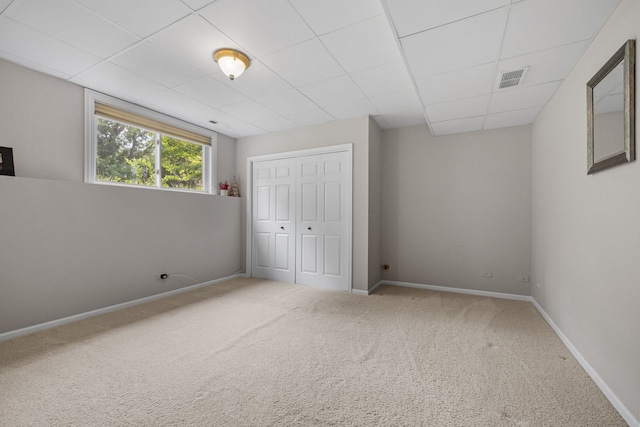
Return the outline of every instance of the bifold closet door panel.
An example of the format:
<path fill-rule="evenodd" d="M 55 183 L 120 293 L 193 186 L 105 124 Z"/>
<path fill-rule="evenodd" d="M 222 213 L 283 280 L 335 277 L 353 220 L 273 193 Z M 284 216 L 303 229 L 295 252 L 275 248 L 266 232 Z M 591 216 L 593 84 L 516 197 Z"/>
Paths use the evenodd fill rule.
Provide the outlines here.
<path fill-rule="evenodd" d="M 348 238 L 349 227 L 347 203 L 349 203 L 346 187 L 350 173 L 347 152 L 330 153 L 298 158 L 296 170 L 297 199 L 296 204 L 297 219 L 296 248 L 296 283 L 311 285 L 329 289 L 348 290 Z"/>
<path fill-rule="evenodd" d="M 295 283 L 295 228 L 296 224 L 295 213 L 295 159 L 284 159 L 271 161 L 253 162 L 252 212 L 253 219 L 252 226 L 252 276 L 259 278 Z"/>

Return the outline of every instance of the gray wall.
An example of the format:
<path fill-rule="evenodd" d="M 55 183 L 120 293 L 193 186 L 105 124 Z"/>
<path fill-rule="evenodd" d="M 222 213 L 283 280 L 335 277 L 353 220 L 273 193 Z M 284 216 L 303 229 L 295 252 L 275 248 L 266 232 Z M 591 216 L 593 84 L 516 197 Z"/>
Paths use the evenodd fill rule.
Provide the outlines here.
<path fill-rule="evenodd" d="M 39 179 L 0 177 L 0 193 L 2 197 L 0 264 L 0 333 L 168 291 L 197 283 L 181 276 L 161 281 L 154 277 L 162 272 L 187 274 L 200 283 L 234 274 L 240 269 L 239 212 L 241 200 L 234 198 L 128 188 Z"/>
<path fill-rule="evenodd" d="M 433 137 L 425 125 L 383 131 L 382 156 L 383 160 L 382 183 L 383 204 L 382 237 L 382 262 L 391 265 L 391 270 L 383 273 L 383 279 L 420 284 L 529 295 L 530 284 L 517 282 L 517 275 L 530 276 L 530 189 L 531 135 L 529 126 Z M 492 278 L 483 277 L 484 272 L 494 273 Z"/>
<path fill-rule="evenodd" d="M 533 126 L 533 198 L 532 295 L 636 419 L 640 420 L 640 276 L 638 267 L 640 258 L 640 162 L 637 161 L 587 176 L 586 83 L 626 40 L 640 36 L 640 1 L 624 0 L 590 46 Z M 640 109 L 636 103 L 636 131 L 640 122 L 638 118 Z"/>
<path fill-rule="evenodd" d="M 368 268 L 369 272 L 368 283 L 370 289 L 377 285 L 382 279 L 381 260 L 381 252 L 382 202 L 383 198 L 382 187 L 383 162 L 382 159 L 382 132 L 374 120 L 370 118 L 369 123 L 369 251 Z"/>
<path fill-rule="evenodd" d="M 216 191 L 218 188 L 216 183 L 226 180 L 230 182 L 236 175 L 236 153 L 235 149 L 236 141 L 235 139 L 218 133 L 217 142 L 217 148 L 218 156 L 216 166 L 216 170 L 217 182 L 213 183 L 216 185 Z"/>
<path fill-rule="evenodd" d="M 180 288 L 194 283 L 185 278 L 157 281 L 155 276 L 162 272 L 187 274 L 201 283 L 228 276 L 242 269 L 241 254 L 240 199 L 216 196 L 88 184 L 83 184 L 83 89 L 67 82 L 0 60 L 0 113 L 1 145 L 13 147 L 17 178 L 0 176 L 0 333 Z M 235 149 L 233 139 L 220 136 L 218 161 L 222 175 L 234 175 Z"/>
<path fill-rule="evenodd" d="M 354 289 L 368 290 L 368 245 L 369 227 L 368 223 L 369 189 L 369 120 L 368 116 L 351 119 L 331 122 L 325 124 L 287 131 L 237 139 L 236 147 L 236 168 L 240 183 L 241 194 L 247 194 L 247 158 L 254 156 L 351 143 L 353 144 L 353 221 L 352 240 L 353 244 L 352 283 Z M 246 224 L 246 199 L 242 199 L 243 224 Z M 243 225 L 243 237 L 247 229 Z"/>
<path fill-rule="evenodd" d="M 13 147 L 14 163 L 17 176 L 82 182 L 84 175 L 84 88 L 59 79 L 42 74 L 0 59 L 0 145 Z"/>

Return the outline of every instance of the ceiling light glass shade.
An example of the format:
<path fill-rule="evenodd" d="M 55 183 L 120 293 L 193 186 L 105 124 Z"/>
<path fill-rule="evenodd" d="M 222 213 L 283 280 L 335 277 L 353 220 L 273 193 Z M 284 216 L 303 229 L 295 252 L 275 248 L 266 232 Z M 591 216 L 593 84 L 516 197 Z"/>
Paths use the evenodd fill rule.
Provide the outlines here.
<path fill-rule="evenodd" d="M 219 49 L 213 55 L 214 59 L 218 64 L 223 73 L 232 80 L 241 75 L 250 65 L 250 60 L 246 55 L 238 51 L 231 49 Z"/>

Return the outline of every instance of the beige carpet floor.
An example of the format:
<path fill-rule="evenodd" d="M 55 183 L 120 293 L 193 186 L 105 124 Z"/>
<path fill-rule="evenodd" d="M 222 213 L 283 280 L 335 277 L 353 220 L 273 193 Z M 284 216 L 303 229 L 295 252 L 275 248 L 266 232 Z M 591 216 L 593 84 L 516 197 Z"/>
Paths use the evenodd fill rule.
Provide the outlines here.
<path fill-rule="evenodd" d="M 383 286 L 369 297 L 314 289 L 303 286 L 249 279 L 238 279 L 0 343 L 0 426 L 493 426 L 623 426 L 627 425 L 530 303 L 387 286 Z"/>

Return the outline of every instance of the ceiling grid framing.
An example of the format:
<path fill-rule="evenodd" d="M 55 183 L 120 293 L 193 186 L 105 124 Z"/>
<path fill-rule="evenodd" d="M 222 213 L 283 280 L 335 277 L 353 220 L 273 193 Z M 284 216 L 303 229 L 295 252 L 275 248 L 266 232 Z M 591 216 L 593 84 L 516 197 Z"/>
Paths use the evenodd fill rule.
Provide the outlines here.
<path fill-rule="evenodd" d="M 157 110 L 232 137 L 243 137 L 368 114 L 384 129 L 425 123 L 434 135 L 532 123 L 621 0 L 452 0 L 445 2 L 425 2 L 421 0 L 323 0 L 160 0 L 145 2 L 82 0 L 59 0 L 53 8 L 50 0 L 0 0 L 0 58 Z M 219 48 L 239 49 L 253 61 L 247 72 L 232 82 L 218 70 L 211 55 Z M 506 67 L 530 66 L 524 83 L 504 91 L 522 91 L 522 97 L 498 95 L 492 85 L 485 88 Z M 545 96 L 533 96 L 524 89 L 537 85 Z M 133 19 L 147 13 L 154 18 L 149 22 Z M 431 40 L 429 34 L 447 35 L 441 40 Z M 124 7 L 130 8 L 131 16 L 121 15 Z M 325 91 L 321 96 L 309 96 L 312 92 Z M 287 100 L 293 102 L 290 108 L 282 104 Z M 417 74 L 416 63 L 424 68 Z M 447 46 L 458 46 L 453 52 Z"/>

